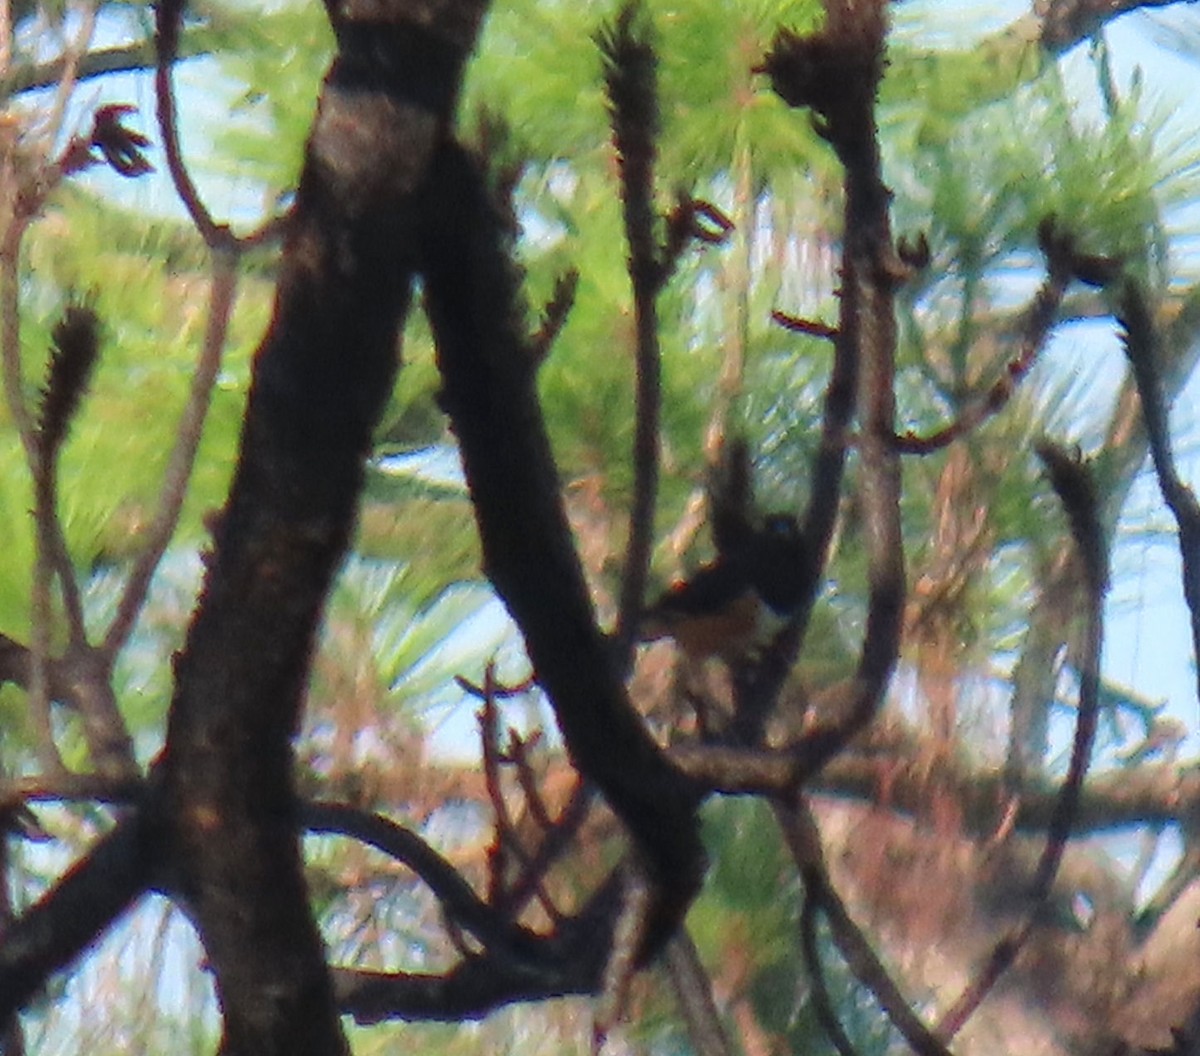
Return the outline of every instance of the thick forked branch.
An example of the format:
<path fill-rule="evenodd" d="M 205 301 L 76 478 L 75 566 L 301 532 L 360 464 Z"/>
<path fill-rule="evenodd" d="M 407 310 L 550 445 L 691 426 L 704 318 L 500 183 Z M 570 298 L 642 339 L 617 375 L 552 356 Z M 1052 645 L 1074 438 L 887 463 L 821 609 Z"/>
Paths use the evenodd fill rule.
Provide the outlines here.
<path fill-rule="evenodd" d="M 422 244 L 426 300 L 444 383 L 442 402 L 457 435 L 481 537 L 485 569 L 522 631 L 540 683 L 547 692 L 575 764 L 602 792 L 634 837 L 659 894 L 642 951 L 647 953 L 670 936 L 700 884 L 703 856 L 694 813 L 699 800 L 693 787 L 662 755 L 628 701 L 610 648 L 598 628 L 561 499 L 558 477 L 537 398 L 534 357 L 524 341 L 515 277 L 500 224 L 474 163 L 461 149 L 447 145 L 435 163 L 425 215 L 428 222 Z"/>
<path fill-rule="evenodd" d="M 408 307 L 419 187 L 442 137 L 485 4 L 480 0 L 348 2 L 330 10 L 339 49 L 320 99 L 283 253 L 274 314 L 256 358 L 237 472 L 219 525 L 202 599 L 178 663 L 165 755 L 155 775 L 160 787 L 156 832 L 165 839 L 173 877 L 200 933 L 215 975 L 225 1024 L 224 1051 L 232 1053 L 344 1053 L 345 1049 L 319 937 L 307 904 L 296 825 L 290 740 L 296 731 L 311 650 L 329 584 L 349 542 L 371 437 L 395 375 L 397 332 Z"/>

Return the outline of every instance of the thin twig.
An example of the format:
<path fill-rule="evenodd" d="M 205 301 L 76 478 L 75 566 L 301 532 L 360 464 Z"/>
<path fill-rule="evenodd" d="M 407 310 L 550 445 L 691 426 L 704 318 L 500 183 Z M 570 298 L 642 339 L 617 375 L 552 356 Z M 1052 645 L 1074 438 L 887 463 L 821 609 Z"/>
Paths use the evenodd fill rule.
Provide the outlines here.
<path fill-rule="evenodd" d="M 110 665 L 129 637 L 145 602 L 151 581 L 176 528 L 194 465 L 213 391 L 219 371 L 237 286 L 239 253 L 218 248 L 213 254 L 210 299 L 204 339 L 192 376 L 188 398 L 180 418 L 158 501 L 158 506 L 143 547 L 134 563 L 101 648 Z"/>
<path fill-rule="evenodd" d="M 939 450 L 976 428 L 1007 405 L 1020 382 L 1025 378 L 1036 361 L 1057 318 L 1064 294 L 1071 278 L 1070 272 L 1052 261 L 1047 276 L 1034 297 L 1026 314 L 1015 355 L 1007 364 L 1003 373 L 982 396 L 968 402 L 953 421 L 929 434 L 922 436 L 910 432 L 896 437 L 897 449 L 904 453 L 925 455 Z"/>
<path fill-rule="evenodd" d="M 509 730 L 509 738 L 508 757 L 516 769 L 517 777 L 528 809 L 538 827 L 544 832 L 552 828 L 553 822 L 547 811 L 546 805 L 537 786 L 537 779 L 530 761 L 526 743 L 515 731 Z"/>
<path fill-rule="evenodd" d="M 530 352 L 538 363 L 547 357 L 552 346 L 564 326 L 574 304 L 580 274 L 577 269 L 571 268 L 557 277 L 552 295 L 543 308 L 541 323 L 529 340 Z"/>
<path fill-rule="evenodd" d="M 771 314 L 772 321 L 789 331 L 832 341 L 836 340 L 838 333 L 837 327 L 812 319 L 796 316 L 775 308 Z"/>
<path fill-rule="evenodd" d="M 179 0 L 156 4 L 156 37 L 157 59 L 155 70 L 155 95 L 160 134 L 170 176 L 176 192 L 204 241 L 212 249 L 231 249 L 237 241 L 227 226 L 217 224 L 204 204 L 183 160 L 178 134 L 177 113 L 173 88 L 172 69 L 177 53 L 183 3 Z"/>
<path fill-rule="evenodd" d="M 1079 665 L 1080 679 L 1078 711 L 1070 763 L 1048 826 L 1046 843 L 1036 869 L 1030 891 L 1031 906 L 1027 919 L 997 943 L 978 977 L 941 1018 L 937 1029 L 940 1036 L 952 1039 L 1014 961 L 1033 930 L 1047 902 L 1077 813 L 1083 782 L 1090 760 L 1099 710 L 1101 649 L 1103 634 L 1103 602 L 1108 580 L 1108 562 L 1097 497 L 1090 471 L 1084 463 L 1047 441 L 1037 451 L 1045 464 L 1053 487 L 1067 512 L 1074 543 L 1081 560 L 1086 588 L 1086 626 Z"/>
<path fill-rule="evenodd" d="M 488 902 L 494 905 L 502 902 L 505 886 L 508 855 L 517 853 L 520 849 L 501 787 L 498 715 L 493 687 L 494 679 L 494 665 L 489 662 L 485 668 L 482 703 L 476 717 L 479 724 L 485 786 L 494 817 L 495 838 L 489 857 Z"/>
<path fill-rule="evenodd" d="M 799 924 L 802 952 L 809 979 L 814 1010 L 818 1021 L 830 1042 L 841 1056 L 858 1056 L 856 1051 L 840 1022 L 826 984 L 817 938 L 818 913 L 822 903 L 821 877 L 811 869 L 804 872 L 805 891 Z"/>
<path fill-rule="evenodd" d="M 42 133 L 48 154 L 60 135 L 67 108 L 76 83 L 76 74 L 79 62 L 86 53 L 95 27 L 96 7 L 93 3 L 82 4 L 83 14 L 78 32 L 63 53 L 61 71 L 57 81 L 52 104 L 43 112 L 41 118 L 44 128 Z"/>
<path fill-rule="evenodd" d="M 0 245 L 0 357 L 3 367 L 5 393 L 10 415 L 15 424 L 25 451 L 31 475 L 36 479 L 40 462 L 36 424 L 23 395 L 24 384 L 20 356 L 20 316 L 18 260 L 25 223 L 22 218 L 9 218 L 9 226 Z M 45 529 L 35 521 L 35 556 L 31 596 L 30 633 L 30 669 L 27 694 L 36 750 L 43 770 L 58 774 L 65 769 L 55 744 L 51 725 L 48 668 L 51 633 L 50 562 Z M 16 179 L 11 169 L 5 174 L 8 180 Z M 9 188 L 15 198 L 16 188 Z"/>
<path fill-rule="evenodd" d="M 507 690 L 495 681 L 494 665 L 489 663 L 485 669 L 481 708 L 478 713 L 486 789 L 495 816 L 495 838 L 489 853 L 488 904 L 513 912 L 509 889 L 508 867 L 510 858 L 517 864 L 517 878 L 530 878 L 529 889 L 542 906 L 550 920 L 557 922 L 563 916 L 540 880 L 544 874 L 522 841 L 504 796 L 500 774 L 501 766 L 519 755 L 524 762 L 518 764 L 518 773 L 527 806 L 544 831 L 551 824 L 522 750 L 502 752 L 500 748 L 499 713 L 496 703 L 501 691 Z M 510 732 L 510 739 L 516 744 L 515 733 Z"/>
<path fill-rule="evenodd" d="M 516 917 L 532 897 L 542 898 L 544 887 L 542 880 L 551 867 L 571 846 L 588 815 L 595 796 L 594 790 L 580 780 L 573 794 L 539 847 L 513 883 L 506 896 L 506 907 Z"/>

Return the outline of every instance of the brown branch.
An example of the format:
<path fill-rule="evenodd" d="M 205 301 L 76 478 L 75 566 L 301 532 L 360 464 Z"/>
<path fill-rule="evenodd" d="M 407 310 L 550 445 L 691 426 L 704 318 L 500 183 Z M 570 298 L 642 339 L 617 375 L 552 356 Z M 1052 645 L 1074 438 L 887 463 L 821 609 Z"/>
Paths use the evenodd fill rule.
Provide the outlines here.
<path fill-rule="evenodd" d="M 130 44 L 90 50 L 79 58 L 75 66 L 74 81 L 78 83 L 110 74 L 136 72 L 152 69 L 156 63 L 154 42 L 147 39 Z M 9 70 L 0 80 L 0 98 L 54 86 L 61 82 L 68 60 L 67 55 L 59 55 L 47 61 L 20 65 Z M 177 58 L 188 58 L 209 54 L 212 50 L 206 42 L 209 35 L 204 27 L 185 27 L 180 37 Z"/>
<path fill-rule="evenodd" d="M 687 1029 L 689 1041 L 697 1056 L 734 1056 L 735 1051 L 726 1031 L 713 997 L 712 985 L 695 945 L 686 929 L 682 928 L 667 945 L 664 956 L 666 971 L 676 998 L 676 1003 Z"/>
<path fill-rule="evenodd" d="M 1040 43 L 1050 54 L 1058 54 L 1093 36 L 1107 22 L 1125 13 L 1143 8 L 1169 6 L 1179 0 L 1034 0 L 1034 12 L 1041 22 Z"/>
<path fill-rule="evenodd" d="M 671 760 L 700 786 L 718 794 L 787 797 L 800 785 L 813 794 L 878 805 L 880 771 L 889 772 L 887 809 L 912 818 L 927 812 L 928 778 L 910 763 L 931 749 L 919 736 L 874 729 L 871 736 L 854 742 L 816 773 L 812 769 L 813 758 L 805 753 L 803 741 L 791 748 L 748 748 L 680 742 L 668 749 Z M 1125 831 L 1149 826 L 1186 823 L 1200 808 L 1200 767 L 1183 768 L 1153 764 L 1091 777 L 1080 795 L 1072 830 L 1078 836 Z M 942 762 L 939 779 L 961 813 L 964 829 L 980 841 L 993 837 L 1008 812 L 1013 830 L 1027 834 L 1047 833 L 1059 801 L 1061 786 L 1046 779 L 1026 781 L 1014 802 L 1004 767 L 976 767 L 950 758 Z"/>
<path fill-rule="evenodd" d="M 89 645 L 68 645 L 63 657 L 49 657 L 40 670 L 43 679 L 41 700 L 48 706 L 51 700 L 75 710 L 81 717 L 84 735 L 92 762 L 103 779 L 131 780 L 137 773 L 131 737 L 116 703 L 110 680 L 110 667 L 106 657 Z M 9 682 L 24 689 L 30 698 L 31 708 L 38 698 L 33 692 L 38 669 L 33 650 L 0 633 L 0 683 Z M 66 779 L 68 775 L 58 756 L 49 724 L 37 730 L 41 754 L 50 756 L 42 765 L 47 780 Z"/>
<path fill-rule="evenodd" d="M 771 317 L 773 321 L 788 331 L 816 337 L 835 342 L 838 334 L 838 328 L 816 320 L 795 316 L 777 309 L 772 311 Z"/>
<path fill-rule="evenodd" d="M 494 664 L 490 663 L 486 666 L 481 707 L 477 714 L 479 727 L 486 792 L 493 811 L 495 836 L 489 854 L 488 902 L 494 906 L 504 905 L 510 858 L 515 860 L 522 873 L 529 872 L 531 863 L 512 817 L 502 788 L 500 770 L 507 757 L 501 749 Z M 539 883 L 535 889 L 553 919 L 557 911 Z M 534 788 L 532 802 L 539 802 Z"/>
<path fill-rule="evenodd" d="M 41 462 L 36 424 L 25 398 L 20 343 L 20 287 L 19 264 L 20 247 L 29 216 L 5 216 L 5 228 L 0 239 L 0 361 L 9 413 L 23 445 L 32 479 L 38 479 Z M 65 769 L 54 740 L 51 722 L 48 677 L 51 638 L 50 557 L 47 538 L 53 535 L 53 526 L 35 519 L 35 555 L 31 596 L 29 665 L 27 677 L 28 712 L 33 727 L 34 745 L 42 769 L 61 772 Z M 18 185 L 2 188 L 11 197 L 14 208 L 22 190 Z M 16 181 L 16 173 L 10 169 L 5 175 L 7 181 Z"/>
<path fill-rule="evenodd" d="M 1006 407 L 1017 387 L 1033 367 L 1058 316 L 1058 311 L 1071 278 L 1070 271 L 1056 265 L 1052 260 L 1045 280 L 1035 295 L 1022 323 L 1016 353 L 1006 366 L 1003 375 L 993 383 L 985 394 L 969 401 L 953 421 L 929 434 L 922 436 L 910 432 L 896 437 L 896 448 L 903 453 L 925 455 L 941 449 L 972 431 Z"/>
<path fill-rule="evenodd" d="M 155 90 L 157 114 L 163 150 L 167 160 L 168 171 L 177 194 L 207 246 L 214 251 L 235 249 L 236 240 L 227 226 L 217 224 L 204 204 L 183 160 L 178 134 L 177 115 L 173 86 L 173 68 L 178 52 L 181 22 L 185 0 L 166 0 L 155 5 L 155 39 L 156 45 Z"/>
<path fill-rule="evenodd" d="M 112 776 L 101 774 L 60 773 L 10 778 L 0 782 L 0 809 L 14 803 L 47 802 L 84 802 L 103 803 L 115 806 L 133 806 L 141 803 L 147 786 L 142 778 L 135 776 Z"/>
<path fill-rule="evenodd" d="M 546 804 L 537 786 L 537 778 L 530 760 L 527 742 L 510 728 L 509 737 L 508 757 L 516 770 L 518 782 L 522 790 L 527 807 L 536 825 L 543 833 L 553 828 L 553 822 L 548 813 Z M 539 734 L 534 735 L 535 744 Z"/>
<path fill-rule="evenodd" d="M 507 896 L 509 912 L 518 915 L 531 897 L 540 897 L 542 879 L 554 863 L 569 849 L 587 817 L 593 804 L 594 792 L 590 787 L 583 784 L 582 779 L 568 802 L 532 857 L 527 867 L 514 882 Z"/>
<path fill-rule="evenodd" d="M 574 303 L 578 286 L 579 274 L 577 269 L 571 268 L 557 278 L 551 298 L 543 307 L 541 325 L 528 341 L 536 363 L 541 363 L 547 356 L 566 322 Z"/>
<path fill-rule="evenodd" d="M 828 876 L 819 830 L 806 802 L 796 800 L 794 806 L 778 799 L 774 806 L 775 817 L 805 885 L 804 913 L 808 916 L 808 931 L 801 925 L 806 961 L 820 964 L 812 931 L 817 910 L 825 914 L 836 946 L 855 978 L 872 993 L 890 1022 L 919 1056 L 948 1056 L 948 1049 L 920 1020 L 875 953 L 866 937 L 850 915 Z M 821 1014 L 828 1022 L 827 1029 L 841 1029 L 830 1008 Z"/>
<path fill-rule="evenodd" d="M 799 923 L 801 949 L 810 984 L 811 997 L 817 1020 L 834 1049 L 842 1056 L 858 1056 L 839 1019 L 825 981 L 823 967 L 817 940 L 818 912 L 822 908 L 824 891 L 821 885 L 821 877 L 814 870 L 810 869 L 803 872 L 805 893 Z"/>

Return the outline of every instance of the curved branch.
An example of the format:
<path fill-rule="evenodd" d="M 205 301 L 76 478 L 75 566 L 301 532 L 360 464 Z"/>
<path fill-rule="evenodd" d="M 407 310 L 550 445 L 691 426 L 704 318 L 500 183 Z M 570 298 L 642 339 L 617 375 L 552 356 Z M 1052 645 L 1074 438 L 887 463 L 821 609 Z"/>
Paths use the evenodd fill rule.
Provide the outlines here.
<path fill-rule="evenodd" d="M 348 805 L 326 802 L 305 802 L 300 809 L 300 823 L 309 833 L 347 836 L 372 846 L 410 868 L 431 890 L 453 923 L 467 930 L 481 942 L 492 956 L 503 959 L 533 958 L 538 938 L 482 900 L 455 867 L 416 834 L 381 816 Z"/>
<path fill-rule="evenodd" d="M 1121 293 L 1121 322 L 1124 329 L 1124 346 L 1140 401 L 1142 416 L 1155 472 L 1163 499 L 1176 521 L 1181 559 L 1183 593 L 1189 610 L 1193 645 L 1193 664 L 1197 677 L 1197 697 L 1200 702 L 1200 506 L 1193 491 L 1183 482 L 1178 473 L 1171 444 L 1162 372 L 1164 366 L 1160 342 L 1144 292 L 1134 280 L 1129 279 Z"/>

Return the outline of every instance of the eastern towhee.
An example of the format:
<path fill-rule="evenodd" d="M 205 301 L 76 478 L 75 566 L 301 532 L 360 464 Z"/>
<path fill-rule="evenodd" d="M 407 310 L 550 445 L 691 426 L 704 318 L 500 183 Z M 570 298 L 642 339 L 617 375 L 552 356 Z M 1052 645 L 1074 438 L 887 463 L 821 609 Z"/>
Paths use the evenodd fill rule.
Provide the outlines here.
<path fill-rule="evenodd" d="M 670 636 L 693 660 L 716 656 L 730 663 L 753 658 L 770 643 L 795 612 L 803 597 L 805 545 L 796 518 L 787 514 L 768 514 L 761 526 L 749 531 L 737 547 L 697 570 L 689 579 L 677 583 L 643 613 L 639 637 L 647 641 Z"/>

